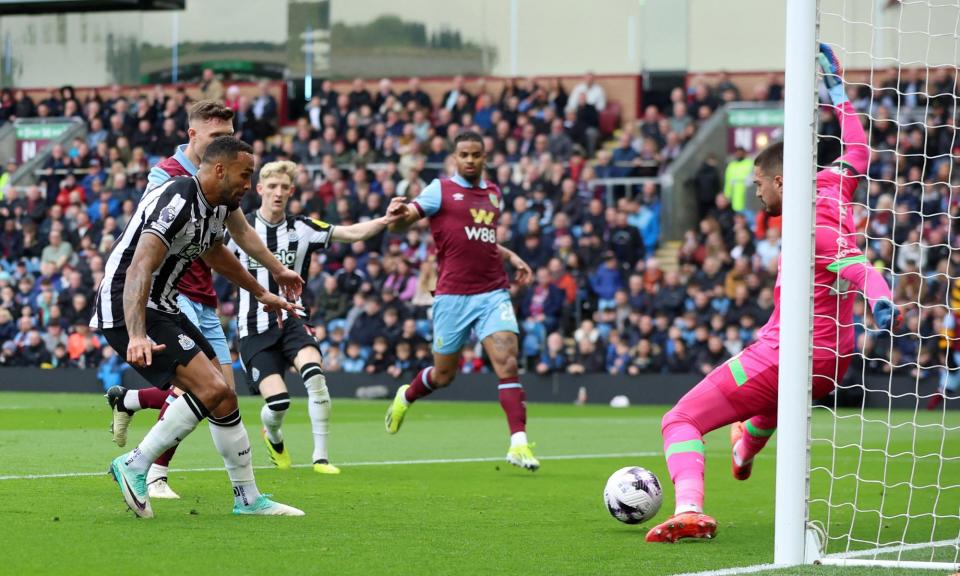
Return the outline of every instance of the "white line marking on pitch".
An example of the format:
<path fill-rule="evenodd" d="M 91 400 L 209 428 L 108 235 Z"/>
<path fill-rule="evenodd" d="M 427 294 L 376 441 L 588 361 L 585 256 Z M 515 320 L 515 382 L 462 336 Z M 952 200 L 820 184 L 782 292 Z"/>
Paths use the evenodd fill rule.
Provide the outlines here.
<path fill-rule="evenodd" d="M 960 540 L 953 539 L 951 540 L 944 540 L 925 543 L 903 544 L 864 550 L 858 550 L 828 555 L 829 558 L 849 559 L 908 551 L 929 548 L 952 546 L 956 547 L 960 544 Z"/>
<path fill-rule="evenodd" d="M 921 549 L 960 545 L 960 539 L 935 541 L 927 543 L 921 543 L 897 545 L 865 550 L 859 550 L 829 555 L 828 558 L 849 559 Z M 732 576 L 762 572 L 771 570 L 789 568 L 772 564 L 761 564 L 751 566 L 727 568 L 723 569 L 691 573 L 677 574 L 673 576 Z"/>
<path fill-rule="evenodd" d="M 677 574 L 673 576 L 733 576 L 743 574 L 747 574 L 785 568 L 784 566 L 780 566 L 773 564 L 761 564 L 757 565 L 730 568 L 715 570 L 692 573 Z"/>
<path fill-rule="evenodd" d="M 343 467 L 384 466 L 464 463 L 497 462 L 505 461 L 504 457 L 476 457 L 470 458 L 435 459 L 405 460 L 373 461 L 345 462 L 336 464 Z M 597 459 L 629 457 L 648 457 L 661 456 L 663 452 L 657 451 L 640 452 L 611 453 L 601 454 L 582 454 L 547 456 L 541 456 L 540 460 L 564 460 Z M 9 480 L 47 479 L 87 477 L 106 475 L 106 472 L 71 472 L 67 473 L 12 475 L 0 476 L 0 481 Z M 186 473 L 224 471 L 223 467 L 202 467 L 204 468 L 170 469 L 170 473 Z M 313 464 L 296 464 L 293 468 L 310 468 Z M 272 469 L 274 466 L 254 466 L 255 469 Z"/>

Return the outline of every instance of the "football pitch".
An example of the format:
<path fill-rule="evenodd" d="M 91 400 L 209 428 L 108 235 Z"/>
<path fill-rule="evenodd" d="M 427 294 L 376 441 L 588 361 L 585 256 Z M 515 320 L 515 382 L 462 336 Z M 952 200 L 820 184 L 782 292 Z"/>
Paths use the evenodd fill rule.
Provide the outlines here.
<path fill-rule="evenodd" d="M 648 545 L 643 537 L 653 522 L 633 527 L 615 521 L 603 506 L 602 491 L 607 477 L 620 466 L 639 465 L 653 470 L 664 484 L 664 505 L 655 521 L 668 517 L 674 496 L 660 448 L 659 421 L 666 407 L 614 409 L 604 406 L 530 404 L 528 429 L 543 467 L 533 474 L 502 462 L 508 446 L 507 428 L 499 404 L 422 401 L 412 408 L 399 435 L 389 437 L 382 428 L 386 401 L 334 400 L 330 456 L 344 470 L 340 476 L 318 476 L 307 466 L 312 445 L 304 398 L 295 398 L 285 424 L 286 443 L 297 467 L 288 471 L 271 470 L 259 433 L 259 401 L 242 397 L 241 410 L 251 438 L 260 489 L 307 512 L 304 518 L 235 517 L 227 478 L 204 423 L 179 449 L 170 481 L 182 500 L 154 502 L 155 519 L 138 521 L 126 508 L 115 485 L 105 472 L 111 459 L 122 451 L 109 441 L 109 412 L 102 397 L 90 394 L 0 393 L 0 536 L 4 544 L 0 574 L 271 574 L 585 574 L 640 573 L 649 576 L 689 573 L 769 563 L 773 560 L 774 444 L 757 459 L 752 479 L 742 484 L 730 477 L 727 429 L 707 436 L 707 511 L 719 521 L 717 540 Z M 807 567 L 759 572 L 766 575 L 944 574 L 936 571 Z M 838 459 L 854 458 L 861 478 L 884 470 L 884 460 L 868 454 L 861 459 L 838 450 Z M 924 432 L 903 440 L 920 452 L 938 452 L 942 435 Z M 155 420 L 155 412 L 142 412 L 133 419 L 130 446 L 136 443 Z M 955 490 L 942 492 L 935 509 L 957 511 L 960 501 Z M 857 485 L 838 481 L 834 489 L 836 502 Z M 936 539 L 958 534 L 956 524 L 937 526 Z M 894 461 L 885 467 L 888 477 L 907 464 Z M 832 424 L 818 415 L 817 431 L 828 431 Z M 915 522 L 914 528 L 930 539 L 931 530 Z M 960 419 L 951 413 L 947 418 L 955 426 Z M 919 417 L 939 422 L 933 414 Z"/>

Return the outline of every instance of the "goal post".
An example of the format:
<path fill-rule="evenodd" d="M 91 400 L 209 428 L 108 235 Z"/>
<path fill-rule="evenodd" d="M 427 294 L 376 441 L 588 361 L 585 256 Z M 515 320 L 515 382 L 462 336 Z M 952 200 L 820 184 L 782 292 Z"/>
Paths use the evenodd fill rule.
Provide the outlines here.
<path fill-rule="evenodd" d="M 812 325 L 814 167 L 816 94 L 814 68 L 817 50 L 816 33 L 817 0 L 788 0 L 786 5 L 785 44 L 784 162 L 783 227 L 780 280 L 781 328 L 779 384 L 774 563 L 781 565 L 795 565 L 803 562 L 806 517 Z"/>
<path fill-rule="evenodd" d="M 781 322 L 774 563 L 783 566 L 805 563 L 960 571 L 960 298 L 960 26 L 960 0 L 787 0 L 785 38 L 784 214 L 780 296 Z M 822 92 L 815 60 L 819 42 L 829 45 L 843 65 L 843 80 L 871 151 L 868 165 L 851 200 L 839 207 L 841 220 L 852 215 L 857 246 L 891 286 L 896 305 L 904 312 L 904 324 L 895 331 L 876 325 L 864 293 L 836 277 L 830 286 L 814 285 L 815 172 L 829 167 L 844 150 L 834 107 Z M 852 360 L 849 372 L 835 375 L 835 393 L 810 406 L 814 320 L 819 338 L 824 338 L 824 315 L 814 316 L 813 293 L 825 289 L 854 300 L 852 326 L 829 316 L 837 331 L 837 351 Z M 854 329 L 856 345 L 840 351 L 841 331 Z"/>

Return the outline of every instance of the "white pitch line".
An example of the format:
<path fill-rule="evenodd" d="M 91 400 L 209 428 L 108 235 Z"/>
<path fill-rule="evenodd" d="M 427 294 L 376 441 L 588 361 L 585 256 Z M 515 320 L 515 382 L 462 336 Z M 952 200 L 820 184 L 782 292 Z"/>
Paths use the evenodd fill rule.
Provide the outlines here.
<path fill-rule="evenodd" d="M 748 574 L 762 572 L 777 569 L 782 569 L 786 567 L 773 564 L 762 564 L 755 565 L 722 569 L 692 573 L 677 574 L 673 576 L 733 576 L 743 574 Z"/>
<path fill-rule="evenodd" d="M 960 542 L 955 539 L 922 543 L 908 544 L 865 550 L 861 550 L 829 555 L 828 558 L 849 559 L 921 549 L 936 547 L 957 546 Z M 778 569 L 789 568 L 772 564 L 761 564 L 749 566 L 728 568 L 701 572 L 677 574 L 673 576 L 732 576 L 755 573 Z"/>
<path fill-rule="evenodd" d="M 951 546 L 955 547 L 960 545 L 960 540 L 954 539 L 924 543 L 904 544 L 871 549 L 851 551 L 842 553 L 827 555 L 828 558 L 848 559 L 859 558 L 884 554 L 890 554 L 899 552 L 931 548 Z"/>
<path fill-rule="evenodd" d="M 492 462 L 506 461 L 503 457 L 473 457 L 471 458 L 431 459 L 345 462 L 336 464 L 343 467 L 386 466 L 467 463 Z M 564 460 L 597 459 L 629 457 L 648 457 L 661 456 L 663 452 L 657 451 L 641 452 L 609 453 L 599 454 L 581 454 L 546 456 L 539 457 L 542 460 Z M 106 472 L 69 472 L 69 473 L 6 475 L 0 476 L 0 481 L 89 477 L 106 475 Z M 224 471 L 223 467 L 202 467 L 204 468 L 171 469 L 171 473 L 187 473 Z M 293 468 L 311 468 L 313 464 L 296 464 Z M 255 469 L 271 469 L 275 466 L 254 466 Z"/>

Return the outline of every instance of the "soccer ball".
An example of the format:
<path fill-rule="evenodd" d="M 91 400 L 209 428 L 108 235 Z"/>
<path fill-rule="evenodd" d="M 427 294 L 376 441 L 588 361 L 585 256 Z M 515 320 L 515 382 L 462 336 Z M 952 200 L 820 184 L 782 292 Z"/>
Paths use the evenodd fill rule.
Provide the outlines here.
<path fill-rule="evenodd" d="M 658 479 L 655 474 L 648 470 L 637 466 L 628 466 L 620 469 L 613 473 L 608 480 L 604 492 L 604 499 L 607 509 L 613 517 L 622 522 L 629 524 L 636 524 L 644 522 L 654 517 L 660 509 L 662 502 L 662 490 Z"/>

